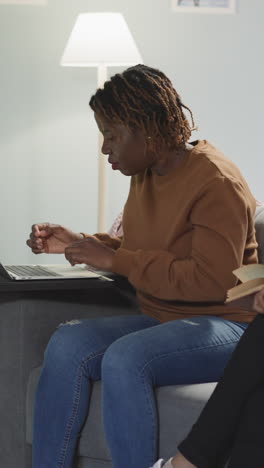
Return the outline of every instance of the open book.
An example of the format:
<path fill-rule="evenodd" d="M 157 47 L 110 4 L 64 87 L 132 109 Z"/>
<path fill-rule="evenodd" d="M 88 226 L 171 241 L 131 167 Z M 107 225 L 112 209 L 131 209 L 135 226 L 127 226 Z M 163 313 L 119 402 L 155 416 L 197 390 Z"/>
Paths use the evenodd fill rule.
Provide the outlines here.
<path fill-rule="evenodd" d="M 233 271 L 233 273 L 241 282 L 241 283 L 227 291 L 227 298 L 225 302 L 227 303 L 254 293 L 260 290 L 264 287 L 264 264 L 251 264 L 239 268 Z"/>

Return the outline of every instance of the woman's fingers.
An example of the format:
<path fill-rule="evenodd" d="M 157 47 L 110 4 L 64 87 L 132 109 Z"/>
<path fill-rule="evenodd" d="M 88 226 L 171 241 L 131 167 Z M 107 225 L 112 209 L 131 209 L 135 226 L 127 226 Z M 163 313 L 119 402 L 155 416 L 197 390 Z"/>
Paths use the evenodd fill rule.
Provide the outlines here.
<path fill-rule="evenodd" d="M 40 233 L 39 229 L 33 226 L 37 226 L 38 225 L 33 225 L 32 228 L 32 230 L 29 236 L 29 238 L 26 242 L 26 243 L 31 249 L 33 253 L 41 253 L 45 252 L 45 244 L 44 237 L 39 237 Z"/>
<path fill-rule="evenodd" d="M 254 298 L 253 308 L 258 312 L 260 313 L 264 313 L 264 288 L 257 293 L 256 294 Z"/>
<path fill-rule="evenodd" d="M 92 236 L 73 243 L 65 249 L 64 253 L 67 260 L 73 265 L 82 263 L 91 265 L 91 266 L 107 271 L 111 271 L 114 252 L 112 249 L 106 246 L 99 240 Z"/>
<path fill-rule="evenodd" d="M 40 223 L 32 225 L 32 233 L 33 237 L 47 237 L 53 234 L 55 229 L 60 227 L 59 225 L 48 223 Z"/>

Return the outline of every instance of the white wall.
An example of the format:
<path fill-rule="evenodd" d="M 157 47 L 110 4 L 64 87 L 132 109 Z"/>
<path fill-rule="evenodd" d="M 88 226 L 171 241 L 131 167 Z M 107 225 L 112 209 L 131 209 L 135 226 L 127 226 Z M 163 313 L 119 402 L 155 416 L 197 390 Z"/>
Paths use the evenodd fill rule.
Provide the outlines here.
<path fill-rule="evenodd" d="M 193 110 L 199 129 L 194 137 L 206 138 L 223 150 L 240 167 L 256 197 L 264 200 L 262 142 L 264 65 L 262 58 L 263 40 L 264 2 L 260 0 L 238 0 L 238 11 L 236 15 L 209 15 L 177 14 L 171 11 L 169 0 L 49 0 L 46 7 L 0 5 L 0 146 L 1 168 L 0 175 L 1 259 L 4 263 L 19 262 L 25 263 L 59 261 L 57 257 L 32 256 L 25 243 L 31 224 L 37 221 L 57 222 L 81 231 L 96 232 L 97 176 L 97 132 L 88 103 L 96 87 L 96 69 L 61 68 L 59 60 L 76 17 L 82 11 L 119 11 L 123 13 L 136 40 L 146 64 L 160 68 L 171 77 L 184 102 Z M 121 208 L 126 198 L 129 180 L 122 175 L 108 172 L 108 200 L 107 221 L 110 226 L 113 217 Z"/>

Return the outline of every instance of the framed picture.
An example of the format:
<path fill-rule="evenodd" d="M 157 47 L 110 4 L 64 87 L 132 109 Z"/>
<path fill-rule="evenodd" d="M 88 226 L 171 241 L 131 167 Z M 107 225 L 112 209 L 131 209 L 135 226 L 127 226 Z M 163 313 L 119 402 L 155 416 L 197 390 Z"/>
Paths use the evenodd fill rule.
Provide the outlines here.
<path fill-rule="evenodd" d="M 230 14 L 235 13 L 235 4 L 236 0 L 172 0 L 172 7 L 173 11 L 177 12 L 190 13 L 200 13 L 221 14 Z"/>
<path fill-rule="evenodd" d="M 1 4 L 6 5 L 45 5 L 47 4 L 47 0 L 0 0 L 0 6 Z"/>

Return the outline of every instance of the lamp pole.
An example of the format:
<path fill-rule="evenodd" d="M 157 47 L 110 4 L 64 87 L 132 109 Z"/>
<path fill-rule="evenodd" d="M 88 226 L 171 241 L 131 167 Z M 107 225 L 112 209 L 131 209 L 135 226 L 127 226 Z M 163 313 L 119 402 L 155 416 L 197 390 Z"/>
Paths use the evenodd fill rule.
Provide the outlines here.
<path fill-rule="evenodd" d="M 97 228 L 98 232 L 105 232 L 106 226 L 106 219 L 105 221 L 106 213 L 106 201 L 107 185 L 106 168 L 106 164 L 105 155 L 102 154 L 101 150 L 103 142 L 103 137 L 100 131 L 99 133 L 98 142 L 98 207 L 97 224 Z M 104 84 L 107 79 L 107 67 L 103 64 L 99 64 L 97 74 L 97 82 L 98 88 L 103 88 Z"/>
<path fill-rule="evenodd" d="M 66 66 L 78 66 L 97 67 L 97 84 L 99 88 L 102 88 L 107 78 L 107 65 L 122 66 L 133 65 L 131 64 L 142 63 L 142 58 L 139 52 L 125 20 L 122 14 L 118 13 L 104 12 L 98 12 L 96 13 L 81 13 L 76 20 L 61 59 L 61 65 Z M 100 135 L 98 141 L 98 205 L 97 226 L 98 232 L 104 232 L 106 228 L 107 182 L 107 178 L 106 157 L 101 153 L 102 141 L 102 136 Z"/>

